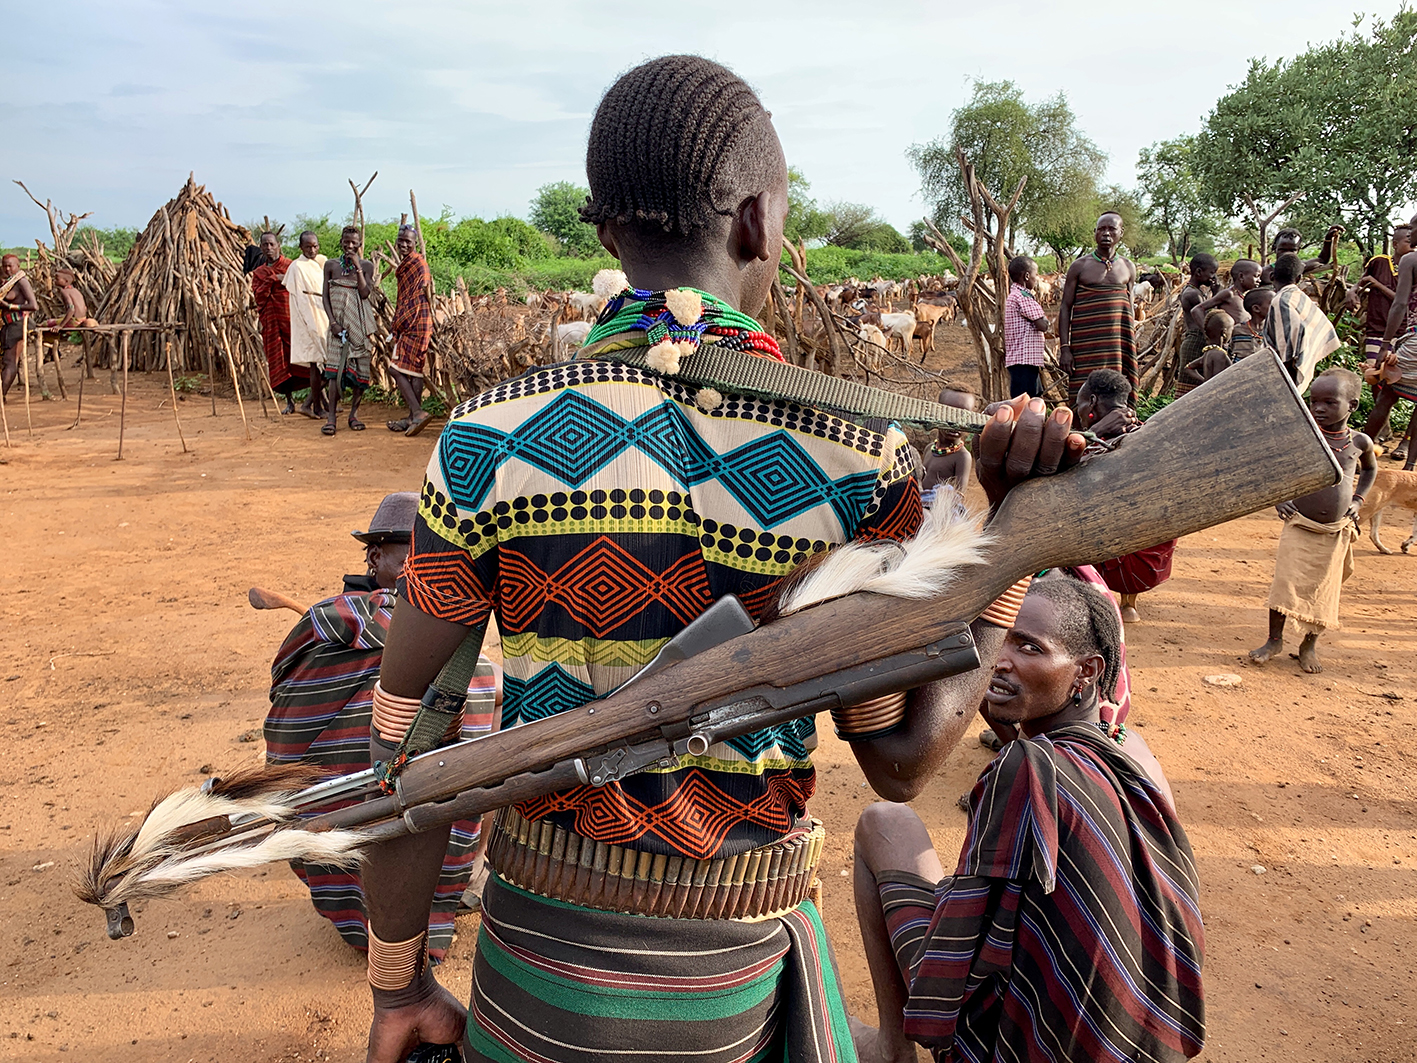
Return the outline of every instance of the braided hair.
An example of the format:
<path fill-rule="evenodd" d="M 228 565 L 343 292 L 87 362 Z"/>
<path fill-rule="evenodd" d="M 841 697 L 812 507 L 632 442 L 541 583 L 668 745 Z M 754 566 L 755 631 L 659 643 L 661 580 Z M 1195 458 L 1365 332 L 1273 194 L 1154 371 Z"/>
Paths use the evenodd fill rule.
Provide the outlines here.
<path fill-rule="evenodd" d="M 1027 592 L 1030 597 L 1036 595 L 1053 604 L 1055 613 L 1056 636 L 1068 653 L 1080 659 L 1095 655 L 1103 657 L 1104 671 L 1099 680 L 1098 691 L 1103 700 L 1114 701 L 1120 672 L 1122 630 L 1119 612 L 1110 599 L 1093 585 L 1076 579 L 1036 579 Z"/>
<path fill-rule="evenodd" d="M 785 169 L 784 157 L 769 115 L 752 89 L 729 69 L 696 55 L 658 57 L 628 71 L 608 89 L 597 109 L 589 135 L 586 165 L 591 195 L 579 212 L 583 220 L 594 225 L 611 222 L 682 237 L 705 236 L 716 229 L 720 219 L 732 215 L 743 198 L 777 185 Z"/>

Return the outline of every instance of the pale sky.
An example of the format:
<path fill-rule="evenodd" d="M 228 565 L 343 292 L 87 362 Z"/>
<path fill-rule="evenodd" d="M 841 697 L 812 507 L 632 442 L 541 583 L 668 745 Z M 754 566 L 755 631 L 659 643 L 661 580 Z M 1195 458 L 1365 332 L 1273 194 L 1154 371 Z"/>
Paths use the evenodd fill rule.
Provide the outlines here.
<path fill-rule="evenodd" d="M 193 170 L 238 221 L 350 211 L 348 180 L 380 171 L 365 207 L 370 218 L 397 217 L 413 187 L 425 216 L 448 204 L 457 215 L 525 215 L 535 188 L 553 180 L 583 182 L 585 136 L 599 96 L 616 75 L 647 57 L 693 51 L 724 62 L 753 84 L 771 110 L 790 162 L 807 174 L 817 199 L 869 202 L 902 231 L 925 211 L 905 149 L 946 132 L 950 112 L 968 97 L 972 78 L 1015 80 L 1033 101 L 1064 90 L 1084 131 L 1110 155 L 1108 180 L 1131 185 L 1139 147 L 1197 129 L 1216 98 L 1244 77 L 1250 56 L 1288 57 L 1351 28 L 1352 7 L 1323 0 L 1217 6 L 1083 3 L 932 3 L 580 4 L 547 0 L 516 3 L 339 0 L 320 4 L 250 0 L 240 3 L 72 0 L 58 13 L 42 4 L 4 4 L 3 185 L 0 189 L 0 247 L 49 236 L 43 215 L 8 178 L 70 211 L 93 211 L 92 225 L 142 227 Z M 1384 0 L 1371 13 L 1390 18 L 1399 4 Z"/>

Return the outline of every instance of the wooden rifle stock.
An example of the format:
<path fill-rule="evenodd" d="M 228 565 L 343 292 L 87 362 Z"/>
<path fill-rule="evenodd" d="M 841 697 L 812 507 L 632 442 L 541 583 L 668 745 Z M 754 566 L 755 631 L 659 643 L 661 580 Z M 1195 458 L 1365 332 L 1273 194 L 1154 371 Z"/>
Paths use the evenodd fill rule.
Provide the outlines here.
<path fill-rule="evenodd" d="M 1338 482 L 1340 469 L 1288 375 L 1274 355 L 1256 353 L 1167 407 L 1115 447 L 1060 475 L 1028 481 L 1011 491 L 989 524 L 984 563 L 962 569 L 940 597 L 919 601 L 859 593 L 827 602 L 745 634 L 579 708 L 419 758 L 409 764 L 399 779 L 398 794 L 308 820 L 306 829 L 347 826 L 397 814 L 403 819 L 379 828 L 380 837 L 439 825 L 505 804 L 535 796 L 530 773 L 546 771 L 542 794 L 567 785 L 565 765 L 594 751 L 641 743 L 646 758 L 678 752 L 715 708 L 746 706 L 761 695 L 857 670 L 904 655 L 937 654 L 960 639 L 961 623 L 970 621 L 1020 577 L 1047 568 L 1106 560 L 1239 517 Z M 827 708 L 820 698 L 761 720 L 760 727 Z"/>

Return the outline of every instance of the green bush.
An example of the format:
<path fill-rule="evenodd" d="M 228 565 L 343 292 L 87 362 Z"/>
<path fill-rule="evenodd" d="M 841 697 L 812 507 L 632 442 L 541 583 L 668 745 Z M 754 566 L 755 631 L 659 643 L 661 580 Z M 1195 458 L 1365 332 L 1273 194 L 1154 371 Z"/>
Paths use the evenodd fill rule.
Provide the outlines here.
<path fill-rule="evenodd" d="M 939 274 L 952 267 L 949 260 L 933 251 L 914 253 L 888 253 L 850 249 L 829 245 L 818 248 L 810 248 L 806 250 L 807 270 L 812 280 L 818 284 L 840 283 L 851 276 L 866 280 L 878 275 L 891 280 L 900 280 L 917 277 L 923 274 Z M 790 261 L 784 253 L 783 262 Z"/>

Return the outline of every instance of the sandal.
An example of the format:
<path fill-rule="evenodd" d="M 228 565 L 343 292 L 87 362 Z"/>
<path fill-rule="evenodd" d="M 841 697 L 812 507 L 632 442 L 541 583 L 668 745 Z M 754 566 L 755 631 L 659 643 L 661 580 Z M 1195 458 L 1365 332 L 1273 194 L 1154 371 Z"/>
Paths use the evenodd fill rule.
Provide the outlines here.
<path fill-rule="evenodd" d="M 397 433 L 406 433 L 411 423 L 409 418 L 402 418 L 386 422 L 386 426 L 389 431 Z"/>
<path fill-rule="evenodd" d="M 321 430 L 322 435 L 328 436 L 332 436 L 336 435 L 337 427 L 335 424 L 326 422 L 322 427 Z"/>
<path fill-rule="evenodd" d="M 431 414 L 421 410 L 421 415 L 410 422 L 408 427 L 404 434 L 408 437 L 416 437 L 427 425 L 433 419 Z"/>
<path fill-rule="evenodd" d="M 352 417 L 349 420 L 348 424 L 351 431 L 364 431 L 367 427 L 364 423 Z"/>

